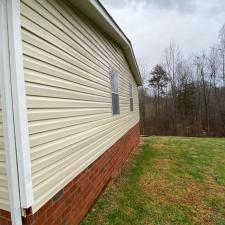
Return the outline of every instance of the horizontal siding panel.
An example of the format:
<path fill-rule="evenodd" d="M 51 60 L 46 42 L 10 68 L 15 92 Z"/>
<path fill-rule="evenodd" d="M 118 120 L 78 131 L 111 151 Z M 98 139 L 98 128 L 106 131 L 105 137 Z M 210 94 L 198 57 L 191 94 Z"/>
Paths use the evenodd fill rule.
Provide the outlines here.
<path fill-rule="evenodd" d="M 3 126 L 0 122 L 0 137 L 3 137 Z"/>
<path fill-rule="evenodd" d="M 96 54 L 102 60 L 107 59 L 106 63 L 108 64 L 109 63 L 113 65 L 119 65 L 122 69 L 123 67 L 128 68 L 126 64 L 120 64 L 121 60 L 124 61 L 124 57 L 121 57 L 118 53 L 116 57 L 112 58 L 113 53 L 114 54 L 119 52 L 117 50 L 115 51 L 115 46 L 110 43 L 109 39 L 108 39 L 101 35 L 88 23 L 87 23 L 84 18 L 83 20 L 81 15 L 77 16 L 71 9 L 72 8 L 68 5 L 63 5 L 65 6 L 60 5 L 60 2 L 50 0 L 49 2 L 51 3 L 52 7 L 49 7 L 49 11 L 54 11 L 54 16 L 56 16 L 60 21 L 61 22 L 72 30 L 75 30 L 75 35 L 77 35 L 82 42 L 91 47 L 95 53 L 96 58 Z M 43 5 L 48 3 L 46 3 L 40 0 L 37 1 Z M 112 49 L 106 47 L 108 46 L 112 47 L 110 48 Z M 123 70 L 124 73 L 127 70 Z"/>
<path fill-rule="evenodd" d="M 53 40 L 53 43 L 59 48 L 63 49 L 68 50 L 68 46 L 76 50 L 73 52 L 75 56 L 76 55 L 80 54 L 78 58 L 81 58 L 82 62 L 89 63 L 91 67 L 95 67 L 100 62 L 92 58 L 96 55 L 96 49 L 91 48 L 91 42 L 88 43 L 89 48 L 87 49 L 85 44 L 86 38 L 85 36 L 81 35 L 81 33 L 65 19 L 62 15 L 58 14 L 54 7 L 50 7 L 52 6 L 46 2 L 40 1 L 41 4 L 29 0 L 29 2 L 25 0 L 28 4 L 32 4 L 32 9 L 31 9 L 25 5 L 22 5 L 24 15 L 29 15 L 29 19 L 37 24 L 43 29 L 47 26 L 43 26 L 43 24 L 47 25 L 48 29 L 47 28 L 48 33 L 53 35 L 57 34 L 58 41 Z M 43 7 L 40 6 L 42 4 L 50 6 L 49 11 L 48 11 Z M 52 40 L 43 35 L 43 31 L 40 35 L 44 39 L 48 41 Z M 66 41 L 62 45 L 58 44 L 59 40 Z M 53 9 L 55 12 L 54 14 L 52 13 Z M 27 28 L 30 29 L 30 26 Z"/>
<path fill-rule="evenodd" d="M 0 137 L 0 148 L 3 149 L 4 147 L 4 141 L 3 137 Z"/>
<path fill-rule="evenodd" d="M 82 155 L 88 154 L 88 153 L 91 149 L 95 149 L 99 146 L 101 142 L 109 139 L 112 135 L 116 135 L 119 131 L 120 127 L 117 123 L 117 125 L 113 127 L 109 130 L 109 129 L 103 131 L 97 134 L 92 136 L 90 139 L 81 141 L 78 144 L 72 145 L 64 149 L 63 155 L 63 157 L 60 156 L 60 152 L 59 151 L 58 158 L 54 157 L 55 162 L 52 163 L 51 159 L 54 158 L 51 156 L 47 159 L 51 161 L 51 163 L 45 164 L 47 166 L 42 170 L 38 169 L 37 172 L 33 172 L 33 185 L 35 186 L 43 180 L 45 180 L 55 174 L 57 174 L 57 171 L 60 171 L 63 166 L 68 165 L 73 162 L 76 163 L 75 161 L 77 160 L 82 157 Z M 129 126 L 135 121 L 130 121 Z M 37 160 L 37 166 L 41 161 Z M 65 155 L 64 153 L 65 151 L 66 153 Z M 82 149 L 81 147 L 83 144 Z"/>
<path fill-rule="evenodd" d="M 102 57 L 102 54 L 100 59 L 97 55 L 98 51 L 95 51 L 98 49 L 94 48 L 96 49 L 92 49 L 92 56 L 91 60 L 86 64 L 90 67 L 94 61 L 95 64 L 99 64 L 100 61 L 101 63 L 104 59 L 109 58 L 110 60 L 110 57 Z M 51 40 L 54 45 L 57 43 L 57 40 L 54 40 L 54 34 L 56 34 L 52 31 L 53 36 L 49 37 L 49 32 L 48 34 L 48 36 L 43 37 L 43 34 L 47 32 L 44 30 L 41 31 L 39 30 L 38 34 L 39 37 L 39 35 L 48 42 Z M 60 29 L 64 28 L 64 32 L 63 33 L 59 33 L 61 32 L 59 31 L 55 33 L 60 34 L 56 36 L 60 37 L 63 35 L 65 35 L 65 29 L 68 25 L 69 24 L 62 24 L 62 27 L 61 26 L 59 27 Z M 36 7 L 35 7 L 38 12 L 38 13 L 43 14 L 43 12 L 46 17 L 46 13 L 44 13 L 44 8 L 37 7 L 38 3 L 37 5 L 35 1 L 33 5 L 33 6 L 36 5 Z M 63 50 L 67 49 L 66 46 L 61 46 L 66 43 L 61 43 L 57 45 L 58 48 L 62 48 Z M 85 34 L 82 39 L 77 39 L 75 40 L 80 42 L 80 44 L 83 44 L 85 38 Z M 57 24 L 58 26 L 61 22 L 62 21 L 57 18 L 59 17 L 56 17 L 57 21 L 56 25 Z M 74 52 L 72 52 L 73 57 L 78 50 L 79 49 L 77 45 L 75 48 L 77 50 Z M 83 46 L 83 50 L 87 51 L 90 47 L 90 41 L 89 44 L 89 48 Z M 85 58 L 82 58 L 82 62 L 87 58 L 87 54 L 85 52 L 84 54 Z M 32 25 L 33 24 L 28 24 L 30 25 L 24 28 L 28 29 L 31 29 Z M 116 63 L 118 64 L 116 65 L 120 67 L 119 68 L 125 64 Z M 70 37 L 73 41 L 73 45 L 75 44 L 74 39 L 75 38 Z M 40 1 L 41 4 L 48 4 L 48 3 Z M 38 28 L 39 29 L 41 28 L 39 26 L 39 28 L 35 27 L 36 32 Z M 80 33 L 76 32 L 73 34 L 77 35 Z M 97 58 L 99 58 L 98 62 L 94 60 Z M 67 52 L 69 52 L 73 51 L 73 49 L 71 49 Z M 115 63 L 113 62 L 115 61 L 111 61 L 111 64 Z M 50 13 L 51 11 L 55 8 L 51 8 Z M 36 23 L 40 20 L 36 20 L 35 23 Z M 107 62 L 106 61 L 107 65 L 109 64 L 108 60 Z M 79 56 L 79 60 L 81 57 L 82 56 Z M 33 26 L 38 26 L 34 24 Z M 69 32 L 70 32 L 70 30 L 66 30 Z M 26 16 L 28 15 L 25 12 Z M 48 33 L 49 31 L 49 29 L 48 28 Z M 62 40 L 65 40 L 65 36 L 64 39 Z M 28 12 L 30 10 L 29 8 Z M 38 8 L 39 10 L 39 11 L 37 10 Z M 33 32 L 32 29 L 31 32 Z M 31 41 L 32 43 L 34 42 L 32 41 Z M 117 56 L 119 56 L 118 53 Z M 123 59 L 124 61 L 124 56 Z M 94 50 L 94 54 L 93 52 Z"/>
<path fill-rule="evenodd" d="M 42 97 L 36 96 L 31 96 L 27 97 L 27 104 L 29 108 L 46 108 L 44 109 L 51 108 L 107 108 L 111 107 L 111 103 L 104 102 L 90 101 L 75 100 L 59 98 Z"/>
<path fill-rule="evenodd" d="M 2 112 L 0 108 L 0 209 L 7 210 L 9 211 L 9 199 L 8 188 L 8 184 L 6 172 L 5 152 L 4 148 L 3 127 L 2 116 Z M 0 97 L 0 107 L 1 105 L 1 95 Z"/>
<path fill-rule="evenodd" d="M 82 93 L 78 91 L 67 90 L 60 88 L 53 87 L 45 85 L 42 85 L 30 83 L 26 83 L 26 90 L 28 95 L 32 95 L 36 96 L 45 97 L 59 98 L 70 99 L 78 100 L 91 101 L 105 102 L 110 103 L 109 95 L 108 97 L 101 96 L 97 96 L 93 94 Z"/>
<path fill-rule="evenodd" d="M 95 77 L 87 73 L 83 72 L 79 75 L 79 71 L 75 70 L 71 71 L 73 72 L 67 71 L 63 68 L 58 67 L 58 64 L 54 65 L 52 65 L 43 61 L 24 55 L 23 60 L 24 58 L 25 75 L 25 79 L 26 77 L 27 81 L 31 81 L 35 82 L 36 79 L 38 79 L 36 76 L 34 80 L 26 76 L 26 69 L 32 70 L 36 72 L 41 73 L 45 76 L 47 74 L 46 79 L 50 76 L 60 78 L 74 83 L 81 84 L 81 85 L 93 88 L 97 88 L 97 90 L 104 91 L 109 91 L 110 89 L 109 85 L 105 86 L 102 85 L 97 82 L 96 81 Z"/>
<path fill-rule="evenodd" d="M 132 128 L 128 125 L 126 125 L 123 129 L 119 128 L 111 133 L 108 134 L 105 139 L 102 139 L 101 142 L 96 141 L 96 145 L 92 148 L 88 148 L 91 149 L 86 155 L 82 154 L 81 154 L 76 157 L 78 160 L 74 162 L 76 163 L 71 163 L 63 169 L 61 166 L 61 170 L 56 173 L 47 179 L 47 182 L 40 183 L 42 184 L 38 186 L 38 191 L 34 186 L 35 194 L 44 202 L 45 202 L 44 198 L 45 198 L 47 193 L 47 197 L 48 196 L 49 188 L 50 188 L 49 183 L 56 183 L 56 181 L 59 186 L 62 181 L 63 182 L 65 182 L 65 180 L 69 180 L 74 177 L 71 178 L 71 173 L 74 176 L 74 172 L 76 173 L 78 170 L 82 171 L 82 169 L 87 167 L 93 161 L 98 158 L 98 156 L 102 154 L 102 149 L 106 149 L 108 148 L 114 143 L 118 140 L 116 136 L 118 137 L 118 133 L 119 131 L 119 135 L 123 135 L 127 130 L 127 129 Z M 58 184 L 59 179 L 61 182 L 59 183 Z"/>
<path fill-rule="evenodd" d="M 6 187 L 2 186 L 0 188 L 0 199 L 6 200 L 9 201 L 8 193 L 8 189 Z"/>
<path fill-rule="evenodd" d="M 0 148 L 0 162 L 5 162 L 5 153 L 3 148 Z"/>
<path fill-rule="evenodd" d="M 5 175 L 6 175 L 6 168 L 5 159 L 4 162 L 1 162 L 0 160 L 0 174 Z"/>
<path fill-rule="evenodd" d="M 63 79 L 52 76 L 46 75 L 48 74 L 43 74 L 36 71 L 28 70 L 30 69 L 25 69 L 25 73 L 26 81 L 31 82 L 37 84 L 44 85 L 48 84 L 48 86 L 60 88 L 67 90 L 75 91 L 77 92 L 90 94 L 98 96 L 102 96 L 110 98 L 109 97 L 109 88 L 103 91 L 104 90 L 100 90 L 96 89 L 97 85 L 93 87 L 90 84 L 90 87 L 86 86 L 85 87 L 84 84 L 86 85 L 88 83 L 85 79 L 83 85 L 77 83 L 65 80 L 63 77 Z"/>
<path fill-rule="evenodd" d="M 8 182 L 7 178 L 5 174 L 0 174 L 0 179 L 1 187 L 6 188 L 8 187 Z"/>
<path fill-rule="evenodd" d="M 84 109 L 78 108 L 73 109 L 67 108 L 59 109 L 53 108 L 55 109 L 28 109 L 28 117 L 29 121 L 34 121 L 47 120 L 59 118 L 64 118 L 77 116 L 92 115 L 97 115 L 111 112 L 111 108 L 95 108 L 97 109 L 91 108 Z"/>
<path fill-rule="evenodd" d="M 50 44 L 34 35 L 30 34 L 27 32 L 23 31 L 22 33 L 23 41 L 28 44 L 26 45 L 29 46 L 29 45 L 33 46 L 32 44 L 35 40 L 36 45 L 34 47 L 47 52 L 50 54 L 55 56 L 70 64 L 78 67 L 83 69 L 84 68 L 87 72 L 94 73 L 95 69 L 99 71 L 99 77 L 101 73 L 104 80 L 105 74 L 105 72 L 107 68 L 106 66 L 104 71 L 102 68 L 97 68 L 95 63 L 94 65 L 92 61 L 82 62 L 80 60 L 81 56 L 77 56 L 75 59 L 75 54 L 76 52 L 73 53 L 74 50 L 70 48 L 70 52 L 72 50 L 72 54 L 65 53 L 64 49 L 62 50 L 57 47 L 53 46 L 55 45 Z M 27 54 L 25 53 L 29 54 L 30 52 L 27 48 L 27 52 L 24 53 Z"/>
<path fill-rule="evenodd" d="M 57 151 L 62 150 L 63 155 L 65 151 L 65 147 L 69 146 L 82 141 L 82 140 L 86 140 L 87 136 L 89 138 L 110 128 L 115 124 L 119 126 L 121 126 L 119 121 L 113 121 L 113 122 L 96 127 L 92 129 L 81 132 L 77 134 L 76 133 L 72 135 L 66 137 L 62 139 L 59 139 L 53 142 L 51 142 L 38 146 L 32 148 L 31 156 L 33 160 L 34 159 L 41 158 L 42 163 L 37 163 L 40 164 L 37 166 L 42 166 L 44 167 L 49 162 L 49 154 L 54 152 L 53 158 L 57 159 L 56 158 Z M 34 166 L 33 171 L 40 169 L 39 167 L 37 168 Z M 122 121 L 127 119 L 125 116 Z M 33 165 L 36 165 L 36 161 Z M 43 163 L 44 159 L 45 163 Z M 60 156 L 63 157 L 63 156 L 64 155 Z"/>
<path fill-rule="evenodd" d="M 5 211 L 10 211 L 10 209 L 9 200 L 7 200 L 1 199 L 0 204 L 0 209 L 7 210 Z"/>
<path fill-rule="evenodd" d="M 118 140 L 139 121 L 138 93 L 137 86 L 121 49 L 105 36 L 79 13 L 72 10 L 68 2 L 53 0 L 44 1 L 38 0 L 22 0 L 21 9 L 24 68 L 26 88 L 31 154 L 32 176 L 34 199 L 33 211 L 35 212 L 52 197 L 72 179 L 88 166 Z M 120 115 L 112 116 L 112 108 L 111 89 L 109 69 L 112 65 L 117 70 L 119 81 L 119 93 Z M 134 111 L 130 113 L 129 92 L 129 82 L 133 83 L 133 93 Z"/>
<path fill-rule="evenodd" d="M 96 82 L 100 84 L 105 84 L 106 87 L 108 85 L 108 81 L 107 77 L 103 77 L 99 72 L 95 73 L 94 72 L 93 70 L 87 69 L 87 71 L 83 68 L 85 67 L 79 68 L 79 67 L 68 62 L 56 56 L 36 47 L 29 44 L 25 42 L 23 42 L 23 49 L 24 55 L 29 56 L 36 59 L 37 60 L 41 61 L 45 61 L 49 63 L 50 64 L 65 70 L 66 71 L 72 73 L 78 74 L 81 76 L 89 78 Z"/>
<path fill-rule="evenodd" d="M 51 119 L 38 121 L 34 121 L 29 123 L 29 133 L 32 134 L 44 132 L 52 130 L 60 129 L 61 128 L 68 127 L 81 124 L 84 124 L 95 121 L 111 117 L 111 114 L 107 113 L 99 113 L 101 114 L 94 113 L 94 115 L 83 116 L 83 113 L 82 116 L 68 117 L 63 118 Z"/>
<path fill-rule="evenodd" d="M 77 39 L 73 39 L 76 40 L 85 50 L 85 45 L 87 45 L 96 53 L 98 49 L 96 47 L 90 40 L 90 36 L 86 35 L 82 32 L 80 24 L 74 19 L 74 13 L 72 17 L 63 7 L 61 7 L 56 1 L 52 2 L 50 1 L 49 0 L 50 4 L 48 2 L 38 1 L 44 8 L 48 8 L 48 11 L 52 13 L 52 20 L 58 19 L 57 20 L 57 26 L 60 22 L 61 26 L 67 27 L 66 33 L 71 37 L 75 37 Z M 103 54 L 101 54 L 101 59 L 103 56 Z"/>
<path fill-rule="evenodd" d="M 105 125 L 106 124 L 110 124 L 114 121 L 113 118 L 109 117 L 111 118 L 105 118 L 107 119 L 102 118 L 97 121 L 86 123 L 79 125 L 71 126 L 64 128 L 54 130 L 46 132 L 44 132 L 32 135 L 31 139 L 30 137 L 30 141 L 31 147 L 32 147 L 40 145 L 67 137 L 69 136 L 88 131 L 89 133 L 93 128 L 95 129 L 99 126 Z"/>
<path fill-rule="evenodd" d="M 46 29 L 46 27 L 48 27 L 47 31 L 54 36 L 57 34 L 58 39 L 63 41 L 68 45 L 76 50 L 75 55 L 80 54 L 86 57 L 81 59 L 84 62 L 88 60 L 88 57 L 94 56 L 96 55 L 94 51 L 90 48 L 86 49 L 85 50 L 83 40 L 81 40 L 75 36 L 71 30 L 67 28 L 68 27 L 63 24 L 62 24 L 60 20 L 52 15 L 52 14 L 48 12 L 46 13 L 45 9 L 43 9 L 35 2 L 31 0 L 27 1 L 25 1 L 29 4 L 32 4 L 32 9 L 28 7 L 24 4 L 22 2 L 21 6 L 22 10 L 22 15 L 26 16 L 24 17 L 29 17 L 29 20 L 39 25 L 42 29 Z M 32 27 L 27 25 L 27 29 L 32 29 Z M 52 39 L 47 38 L 43 38 L 48 41 Z M 91 63 L 95 60 L 90 59 Z M 26 28 L 26 24 L 24 24 L 25 26 Z"/>
<path fill-rule="evenodd" d="M 81 68 L 86 67 L 86 69 L 91 71 L 91 69 L 96 70 L 96 69 L 100 71 L 100 73 L 104 75 L 104 73 L 107 68 L 105 65 L 102 69 L 101 67 L 97 67 L 96 64 L 86 58 L 80 54 L 79 54 L 72 48 L 64 43 L 63 41 L 59 40 L 54 36 L 43 30 L 42 35 L 45 34 L 44 38 L 49 40 L 50 37 L 53 37 L 54 41 L 50 42 L 52 43 L 47 42 L 41 38 L 38 37 L 24 30 L 22 33 L 22 38 L 24 42 L 31 44 L 33 44 L 34 39 L 35 41 L 35 47 L 36 47 L 43 50 L 49 49 L 48 50 L 49 53 L 59 57 L 59 58 L 63 59 L 68 62 Z M 38 25 L 32 24 L 33 25 L 27 29 L 30 29 L 33 27 L 33 29 Z M 24 18 L 24 22 L 26 23 L 26 18 Z M 64 51 L 68 50 L 69 54 Z"/>

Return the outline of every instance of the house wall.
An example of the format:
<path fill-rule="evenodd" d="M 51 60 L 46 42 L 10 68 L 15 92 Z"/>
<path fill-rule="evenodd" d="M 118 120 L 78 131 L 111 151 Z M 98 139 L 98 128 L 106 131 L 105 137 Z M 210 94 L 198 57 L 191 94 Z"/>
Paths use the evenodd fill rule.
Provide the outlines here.
<path fill-rule="evenodd" d="M 88 21 L 79 13 L 74 11 L 69 4 L 59 0 L 21 0 L 21 13 L 24 65 L 28 111 L 31 153 L 32 175 L 34 198 L 33 212 L 35 212 L 99 157 L 135 125 L 139 120 L 138 95 L 137 87 L 125 58 L 120 48 Z M 119 77 L 120 115 L 112 116 L 111 95 L 109 72 L 109 66 L 113 66 L 118 71 Z M 129 81 L 133 83 L 134 111 L 130 113 L 129 98 Z"/>
<path fill-rule="evenodd" d="M 9 205 L 9 200 L 8 189 L 8 185 L 6 171 L 5 155 L 4 150 L 4 145 L 3 128 L 2 118 L 1 101 L 1 93 L 0 96 L 0 209 L 7 210 L 8 212 L 10 208 Z"/>
<path fill-rule="evenodd" d="M 35 214 L 23 219 L 23 225 L 47 225 L 51 224 L 58 225 L 78 225 L 84 217 L 104 188 L 109 182 L 112 176 L 116 175 L 120 167 L 129 156 L 132 151 L 135 150 L 139 142 L 140 135 L 139 134 L 139 126 L 138 124 L 133 127 L 88 167 L 72 180 L 51 199 L 39 210 Z"/>

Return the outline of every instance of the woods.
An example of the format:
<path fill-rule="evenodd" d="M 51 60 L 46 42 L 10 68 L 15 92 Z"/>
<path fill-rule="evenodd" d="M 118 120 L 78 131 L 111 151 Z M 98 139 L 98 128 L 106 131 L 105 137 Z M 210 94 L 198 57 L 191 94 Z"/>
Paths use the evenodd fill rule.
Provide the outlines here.
<path fill-rule="evenodd" d="M 188 58 L 184 57 L 176 43 L 171 42 L 169 46 L 163 51 L 162 57 L 162 61 L 154 67 L 151 71 L 147 71 L 143 65 L 141 71 L 144 82 L 144 86 L 140 88 L 139 92 L 140 102 L 141 128 L 142 134 L 151 135 L 170 135 L 193 136 L 225 136 L 225 23 L 220 30 L 218 36 L 218 43 L 214 46 L 212 46 L 198 55 L 194 55 Z"/>

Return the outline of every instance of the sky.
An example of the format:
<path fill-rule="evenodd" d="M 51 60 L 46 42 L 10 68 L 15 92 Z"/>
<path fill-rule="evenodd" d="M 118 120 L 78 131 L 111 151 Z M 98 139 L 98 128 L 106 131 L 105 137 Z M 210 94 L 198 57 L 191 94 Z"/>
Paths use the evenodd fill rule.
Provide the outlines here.
<path fill-rule="evenodd" d="M 156 64 L 161 62 L 163 50 L 172 42 L 175 42 L 181 50 L 184 56 L 188 57 L 192 55 L 200 54 L 201 52 L 214 45 L 218 42 L 218 33 L 220 29 L 225 22 L 225 0 L 99 0 L 121 28 L 129 39 L 131 40 L 136 57 L 139 64 L 143 64 L 150 69 Z"/>

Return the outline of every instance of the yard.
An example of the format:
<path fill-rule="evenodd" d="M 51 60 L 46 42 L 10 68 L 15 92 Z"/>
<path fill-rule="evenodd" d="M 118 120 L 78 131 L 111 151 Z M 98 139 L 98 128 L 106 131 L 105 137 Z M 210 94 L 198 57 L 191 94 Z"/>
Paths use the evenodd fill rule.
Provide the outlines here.
<path fill-rule="evenodd" d="M 110 184 L 96 203 L 86 218 L 81 224 L 84 225 L 104 225 L 108 224 L 125 225 L 174 225 L 178 224 L 219 225 L 225 225 L 225 138 L 193 138 L 171 137 L 151 137 L 149 138 L 143 138 L 140 149 L 136 152 L 126 164 L 118 176 Z"/>

